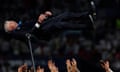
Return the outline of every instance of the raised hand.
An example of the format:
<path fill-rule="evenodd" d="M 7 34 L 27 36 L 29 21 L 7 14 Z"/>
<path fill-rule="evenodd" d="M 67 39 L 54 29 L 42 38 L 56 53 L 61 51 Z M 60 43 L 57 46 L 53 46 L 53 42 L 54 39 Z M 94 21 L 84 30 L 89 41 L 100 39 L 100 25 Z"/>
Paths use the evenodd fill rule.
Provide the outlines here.
<path fill-rule="evenodd" d="M 41 23 L 45 20 L 50 16 L 52 16 L 52 13 L 50 11 L 46 11 L 45 13 L 39 15 L 38 20 L 39 23 Z"/>
<path fill-rule="evenodd" d="M 77 61 L 73 58 L 71 62 L 69 59 L 66 60 L 67 72 L 80 72 L 78 68 L 77 67 Z"/>
<path fill-rule="evenodd" d="M 73 58 L 71 62 L 72 66 L 77 66 L 77 61 Z"/>
<path fill-rule="evenodd" d="M 18 72 L 27 72 L 27 65 L 25 64 L 23 65 L 18 68 Z"/>
<path fill-rule="evenodd" d="M 111 68 L 110 70 L 110 65 L 108 60 L 105 61 L 101 60 L 100 61 L 101 65 L 103 69 L 105 69 L 106 72 L 112 72 Z"/>
<path fill-rule="evenodd" d="M 78 68 L 77 67 L 77 61 L 73 58 L 71 62 L 72 68 L 72 72 L 77 72 Z"/>
<path fill-rule="evenodd" d="M 42 68 L 39 66 L 38 66 L 36 71 L 39 72 L 44 72 L 44 68 Z"/>
<path fill-rule="evenodd" d="M 70 60 L 68 59 L 66 60 L 67 72 L 71 72 L 72 67 L 71 64 Z"/>
<path fill-rule="evenodd" d="M 51 61 L 53 60 L 49 60 L 48 63 L 48 67 L 51 72 L 59 72 L 58 70 L 58 66 L 57 68 L 54 62 Z"/>

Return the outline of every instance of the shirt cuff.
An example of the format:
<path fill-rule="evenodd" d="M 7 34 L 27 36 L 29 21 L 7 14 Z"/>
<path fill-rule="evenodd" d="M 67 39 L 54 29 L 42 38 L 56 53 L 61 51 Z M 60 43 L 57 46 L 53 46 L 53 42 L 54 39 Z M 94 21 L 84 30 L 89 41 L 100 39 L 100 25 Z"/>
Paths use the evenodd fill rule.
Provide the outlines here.
<path fill-rule="evenodd" d="M 40 28 L 40 24 L 38 23 L 36 23 L 35 26 L 36 28 Z"/>

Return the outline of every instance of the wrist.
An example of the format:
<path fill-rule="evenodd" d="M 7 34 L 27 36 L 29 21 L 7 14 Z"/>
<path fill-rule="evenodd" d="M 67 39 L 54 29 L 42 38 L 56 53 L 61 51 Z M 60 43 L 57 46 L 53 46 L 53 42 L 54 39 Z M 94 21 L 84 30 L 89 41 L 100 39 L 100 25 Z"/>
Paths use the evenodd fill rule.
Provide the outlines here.
<path fill-rule="evenodd" d="M 40 28 L 40 23 L 37 22 L 35 25 L 36 28 Z"/>
<path fill-rule="evenodd" d="M 107 72 L 113 72 L 110 68 L 105 71 Z"/>

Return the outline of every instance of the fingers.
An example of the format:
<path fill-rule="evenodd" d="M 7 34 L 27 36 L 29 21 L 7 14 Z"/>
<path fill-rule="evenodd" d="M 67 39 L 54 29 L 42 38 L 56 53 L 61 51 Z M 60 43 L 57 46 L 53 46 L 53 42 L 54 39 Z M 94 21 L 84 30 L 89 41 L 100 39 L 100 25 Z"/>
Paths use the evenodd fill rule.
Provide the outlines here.
<path fill-rule="evenodd" d="M 68 58 L 66 61 L 66 64 L 70 64 L 70 60 Z"/>
<path fill-rule="evenodd" d="M 100 64 L 102 68 L 106 70 L 106 71 L 110 69 L 109 65 L 109 61 L 107 59 L 106 61 L 100 60 Z"/>
<path fill-rule="evenodd" d="M 67 59 L 66 62 L 67 68 L 71 68 L 71 64 L 70 59 Z"/>
<path fill-rule="evenodd" d="M 27 70 L 27 64 L 25 64 L 23 65 L 18 68 L 18 72 L 22 72 L 25 71 L 26 72 Z"/>
<path fill-rule="evenodd" d="M 51 69 L 52 69 L 52 60 L 49 60 L 48 63 L 48 68 Z"/>
<path fill-rule="evenodd" d="M 41 68 L 39 65 L 37 68 L 37 72 L 44 72 L 44 68 Z"/>
<path fill-rule="evenodd" d="M 45 14 L 47 16 L 52 16 L 52 12 L 48 11 L 46 11 Z"/>
<path fill-rule="evenodd" d="M 39 19 L 38 17 L 38 22 L 41 23 L 46 19 L 47 19 L 46 15 L 44 14 L 40 14 Z"/>
<path fill-rule="evenodd" d="M 56 63 L 51 60 L 49 60 L 48 63 L 48 68 L 49 68 L 51 72 L 58 72 L 58 67 L 54 64 Z"/>
<path fill-rule="evenodd" d="M 77 63 L 75 59 L 73 58 L 71 62 L 70 59 L 68 59 L 66 60 L 66 64 L 70 66 L 73 65 L 77 65 Z"/>
<path fill-rule="evenodd" d="M 38 20 L 39 23 L 41 23 L 45 20 L 50 16 L 52 16 L 52 12 L 48 11 L 47 11 L 44 13 L 39 15 Z"/>
<path fill-rule="evenodd" d="M 77 65 L 77 61 L 73 58 L 70 62 L 70 59 L 67 59 L 66 61 L 67 71 L 70 72 L 77 72 L 78 70 Z"/>
<path fill-rule="evenodd" d="M 72 65 L 77 65 L 77 63 L 75 59 L 73 58 L 71 62 Z"/>

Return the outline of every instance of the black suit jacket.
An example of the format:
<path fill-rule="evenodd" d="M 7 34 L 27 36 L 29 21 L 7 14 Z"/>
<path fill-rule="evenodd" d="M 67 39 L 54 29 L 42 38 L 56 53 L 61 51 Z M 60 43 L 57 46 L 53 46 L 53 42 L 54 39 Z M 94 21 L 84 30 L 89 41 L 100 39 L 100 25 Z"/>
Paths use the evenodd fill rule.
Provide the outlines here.
<path fill-rule="evenodd" d="M 79 4 L 75 4 L 78 2 L 76 2 L 77 0 L 74 1 L 70 0 L 71 1 L 67 0 L 57 0 L 59 1 L 51 0 L 53 1 L 47 0 L 43 0 L 45 1 L 42 8 L 44 9 L 40 12 L 42 12 L 47 10 L 51 10 L 53 13 L 53 17 L 59 15 L 63 14 L 62 19 L 60 16 L 58 19 L 52 20 L 49 22 L 45 24 L 42 24 L 40 28 L 38 29 L 34 28 L 36 29 L 31 32 L 31 30 L 35 23 L 33 22 L 38 19 L 35 18 L 38 16 L 35 16 L 31 19 L 35 19 L 32 23 L 31 20 L 29 20 L 29 17 L 28 18 L 28 19 L 21 18 L 25 21 L 24 23 L 23 21 L 23 26 L 20 27 L 22 27 L 21 30 L 10 33 L 14 36 L 17 37 L 21 36 L 18 34 L 24 33 L 21 35 L 25 35 L 26 32 L 30 32 L 39 38 L 44 40 L 48 39 L 47 40 L 51 38 L 52 36 L 52 35 L 56 34 L 54 35 L 59 35 L 59 33 L 66 29 L 76 29 L 76 26 L 78 30 L 80 26 L 79 24 L 74 25 L 74 23 L 68 22 L 73 19 L 68 19 L 70 14 L 69 13 L 65 13 L 65 9 L 66 10 L 73 12 L 74 12 L 74 8 L 75 9 L 79 11 L 79 10 L 75 8 L 79 6 L 75 6 L 80 4 L 78 3 Z M 9 19 L 17 21 L 17 22 L 21 19 L 19 15 L 19 14 L 14 13 L 14 10 L 12 14 L 13 15 L 7 15 L 11 17 Z M 1 30 L 4 31 L 3 23 L 2 25 L 1 23 Z M 30 16 L 34 16 L 28 13 L 27 13 L 24 15 L 28 14 L 28 16 Z M 26 19 L 27 21 L 30 21 L 31 22 L 26 22 Z M 72 7 L 74 7 L 73 10 L 72 9 L 71 11 Z M 73 16 L 69 17 L 72 18 L 72 17 Z M 19 19 L 17 20 L 15 20 L 15 19 Z M 60 20 L 60 21 L 58 20 L 59 18 Z M 63 16 L 66 15 L 68 16 Z M 14 19 L 11 18 L 16 18 Z M 5 18 L 4 21 L 6 20 Z M 13 34 L 15 34 L 17 35 L 15 35 Z M 69 6 L 66 6 L 67 5 Z"/>
<path fill-rule="evenodd" d="M 13 38 L 22 39 L 20 40 L 24 39 L 22 40 L 26 39 L 26 33 L 30 33 L 34 35 L 34 37 L 38 38 L 38 40 L 50 40 L 52 37 L 57 36 L 66 30 L 80 30 L 85 28 L 87 29 L 91 26 L 93 26 L 89 23 L 90 21 L 90 20 L 88 16 L 88 12 L 80 13 L 76 13 L 65 11 L 67 12 L 61 12 L 59 10 L 55 11 L 57 13 L 52 12 L 54 13 L 53 17 L 48 18 L 48 19 L 41 24 L 39 25 L 41 25 L 40 28 L 36 28 L 35 25 L 36 21 L 33 21 L 25 22 L 21 25 L 20 30 L 16 30 L 10 33 L 6 33 L 10 35 L 5 35 L 10 37 L 11 35 Z M 81 20 L 77 20 L 81 22 L 80 23 L 76 23 L 76 20 L 73 19 L 77 19 L 75 18 L 79 19 Z M 4 30 L 3 27 L 4 29 L 3 24 L 5 23 L 1 24 L 1 29 Z M 85 18 L 85 19 L 82 18 L 86 17 Z M 84 20 L 86 21 L 83 21 Z"/>
<path fill-rule="evenodd" d="M 0 24 L 0 32 L 4 32 L 4 22 L 1 21 Z"/>

